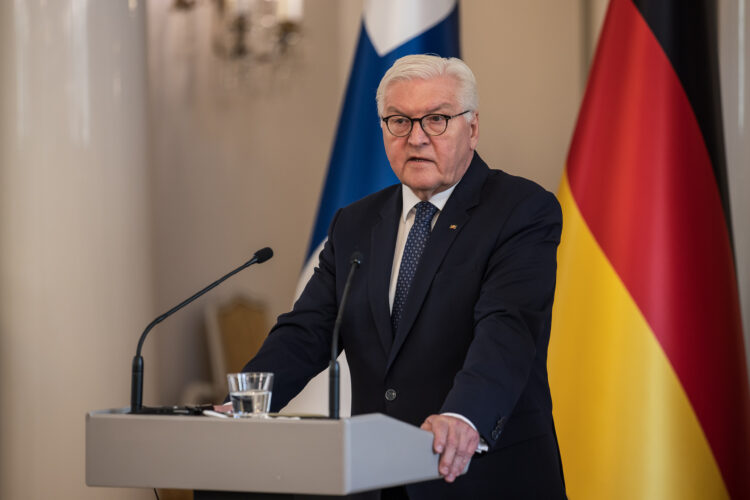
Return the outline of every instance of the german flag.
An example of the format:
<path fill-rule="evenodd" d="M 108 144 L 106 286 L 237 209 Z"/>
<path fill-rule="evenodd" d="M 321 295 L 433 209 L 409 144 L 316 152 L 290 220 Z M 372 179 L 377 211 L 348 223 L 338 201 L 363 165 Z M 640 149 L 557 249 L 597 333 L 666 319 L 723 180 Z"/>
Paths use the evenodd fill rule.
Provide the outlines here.
<path fill-rule="evenodd" d="M 572 499 L 750 499 L 750 399 L 733 252 L 719 93 L 716 1 L 611 0 L 590 75 L 559 194 L 564 216 L 549 362 L 554 409 L 568 492 Z"/>

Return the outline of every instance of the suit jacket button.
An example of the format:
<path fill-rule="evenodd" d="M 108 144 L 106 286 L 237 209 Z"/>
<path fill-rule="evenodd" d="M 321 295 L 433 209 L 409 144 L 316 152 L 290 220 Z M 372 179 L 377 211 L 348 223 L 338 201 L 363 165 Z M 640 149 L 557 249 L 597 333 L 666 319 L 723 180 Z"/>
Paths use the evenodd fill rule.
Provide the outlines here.
<path fill-rule="evenodd" d="M 393 389 L 387 389 L 385 393 L 385 398 L 387 401 L 391 401 L 395 400 L 397 396 L 397 392 Z"/>

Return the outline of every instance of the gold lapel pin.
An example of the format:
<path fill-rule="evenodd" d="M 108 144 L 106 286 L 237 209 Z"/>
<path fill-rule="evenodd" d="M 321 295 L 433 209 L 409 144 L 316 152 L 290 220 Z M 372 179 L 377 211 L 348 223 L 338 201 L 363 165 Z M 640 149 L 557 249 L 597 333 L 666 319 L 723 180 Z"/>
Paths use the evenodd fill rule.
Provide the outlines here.
<path fill-rule="evenodd" d="M 454 230 L 457 229 L 457 225 L 453 224 L 454 225 L 450 225 L 449 228 L 450 229 Z"/>

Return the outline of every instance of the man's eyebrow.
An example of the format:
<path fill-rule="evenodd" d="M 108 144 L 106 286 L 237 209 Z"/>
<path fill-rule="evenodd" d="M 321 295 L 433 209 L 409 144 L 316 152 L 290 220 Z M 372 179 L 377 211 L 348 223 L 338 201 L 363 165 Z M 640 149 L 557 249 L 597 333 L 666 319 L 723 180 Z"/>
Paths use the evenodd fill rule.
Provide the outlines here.
<path fill-rule="evenodd" d="M 451 108 L 452 103 L 445 102 L 438 105 L 428 109 L 424 114 L 425 115 L 437 113 L 438 112 L 447 110 L 444 108 Z M 392 106 L 387 106 L 384 111 L 386 116 L 395 114 L 404 116 L 408 116 L 407 114 L 401 111 L 397 108 Z"/>

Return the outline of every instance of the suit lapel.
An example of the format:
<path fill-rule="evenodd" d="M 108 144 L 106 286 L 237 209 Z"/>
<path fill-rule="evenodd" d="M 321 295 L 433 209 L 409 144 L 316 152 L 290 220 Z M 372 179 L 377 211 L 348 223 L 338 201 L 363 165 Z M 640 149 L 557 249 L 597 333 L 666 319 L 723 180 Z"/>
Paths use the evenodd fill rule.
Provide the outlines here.
<path fill-rule="evenodd" d="M 481 191 L 489 169 L 476 153 L 466 173 L 455 189 L 439 216 L 431 233 L 430 238 L 422 256 L 411 284 L 398 329 L 393 340 L 393 344 L 390 350 L 386 371 L 390 368 L 414 323 L 425 299 L 437 271 L 451 245 L 469 219 L 471 209 L 479 203 Z"/>
<path fill-rule="evenodd" d="M 369 290 L 369 301 L 378 334 L 385 353 L 387 354 L 392 348 L 393 337 L 390 319 L 389 294 L 389 288 L 395 243 L 398 226 L 398 218 L 401 214 L 402 206 L 401 189 L 399 185 L 381 211 L 379 221 L 373 228 L 371 233 L 370 254 L 371 263 L 368 276 Z"/>

